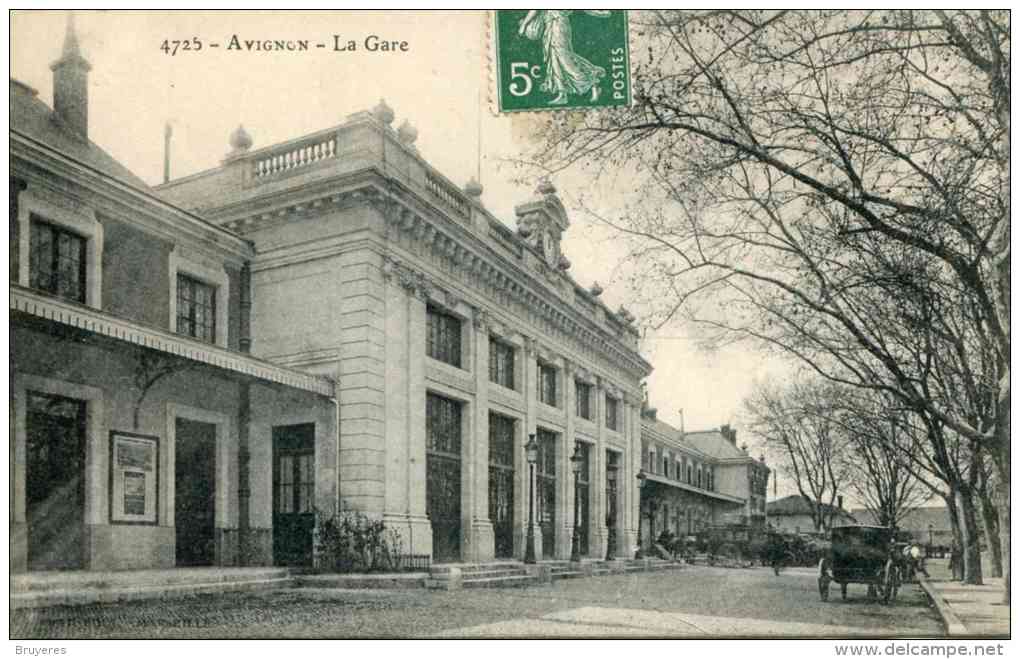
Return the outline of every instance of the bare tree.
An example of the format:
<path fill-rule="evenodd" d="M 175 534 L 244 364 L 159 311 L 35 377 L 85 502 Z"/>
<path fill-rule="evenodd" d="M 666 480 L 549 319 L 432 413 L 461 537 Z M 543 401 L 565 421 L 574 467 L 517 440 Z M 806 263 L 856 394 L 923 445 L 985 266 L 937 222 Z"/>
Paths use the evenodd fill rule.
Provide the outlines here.
<path fill-rule="evenodd" d="M 832 408 L 834 387 L 831 383 L 819 380 L 807 380 L 780 387 L 759 382 L 752 394 L 744 402 L 749 418 L 749 430 L 764 440 L 766 448 L 796 485 L 800 494 L 811 506 L 813 524 L 816 531 L 829 530 L 836 509 L 834 505 L 851 471 L 848 460 L 846 435 L 834 417 Z"/>
<path fill-rule="evenodd" d="M 849 489 L 871 514 L 880 525 L 898 527 L 907 515 L 929 501 L 935 493 L 913 475 L 908 456 L 924 450 L 924 439 L 902 427 L 899 410 L 890 409 L 887 401 L 865 392 L 843 389 L 839 400 L 834 401 L 835 417 L 842 426 L 848 438 L 851 476 L 848 480 Z"/>
<path fill-rule="evenodd" d="M 1008 259 L 1001 259 L 1008 237 L 1009 12 L 924 12 L 895 10 L 858 12 L 757 11 L 655 12 L 637 21 L 641 39 L 633 108 L 550 118 L 549 140 L 536 162 L 548 172 L 584 163 L 599 177 L 629 172 L 641 194 L 620 218 L 602 218 L 632 238 L 644 261 L 637 274 L 647 309 L 664 324 L 680 314 L 715 330 L 722 338 L 743 337 L 783 350 L 831 380 L 882 392 L 926 420 L 932 443 L 951 433 L 966 450 L 987 451 L 994 463 L 1004 563 L 1009 564 L 1008 308 Z M 970 474 L 959 474 L 955 484 L 970 488 Z M 945 314 L 952 304 L 962 305 L 964 314 Z M 930 454 L 942 461 L 944 450 L 932 444 Z"/>

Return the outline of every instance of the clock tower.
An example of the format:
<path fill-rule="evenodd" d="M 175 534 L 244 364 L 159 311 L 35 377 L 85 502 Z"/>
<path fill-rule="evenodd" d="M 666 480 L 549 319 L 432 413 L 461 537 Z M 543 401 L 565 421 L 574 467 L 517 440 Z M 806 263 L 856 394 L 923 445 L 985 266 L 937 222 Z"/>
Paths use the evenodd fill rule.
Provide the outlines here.
<path fill-rule="evenodd" d="M 554 186 L 548 181 L 544 181 L 537 187 L 535 195 L 530 201 L 515 207 L 519 234 L 524 238 L 526 243 L 541 256 L 544 262 L 549 268 L 566 270 L 570 263 L 562 253 L 560 247 L 563 233 L 569 226 L 569 220 L 565 209 L 557 194 Z"/>

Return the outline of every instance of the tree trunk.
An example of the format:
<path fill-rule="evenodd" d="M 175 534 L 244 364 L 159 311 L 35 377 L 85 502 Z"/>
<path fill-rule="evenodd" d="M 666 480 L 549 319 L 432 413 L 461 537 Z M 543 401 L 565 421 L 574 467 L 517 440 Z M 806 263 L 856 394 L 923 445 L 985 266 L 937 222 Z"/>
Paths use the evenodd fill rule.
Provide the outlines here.
<path fill-rule="evenodd" d="M 1009 387 L 1007 378 L 1004 390 L 1000 391 L 999 416 L 996 426 L 997 448 L 992 450 L 993 463 L 996 467 L 992 487 L 999 517 L 998 527 L 1003 567 L 1004 594 L 1002 604 L 1010 605 L 1010 467 L 1010 427 Z"/>
<path fill-rule="evenodd" d="M 956 504 L 955 495 L 955 491 L 950 485 L 950 491 L 948 495 L 944 497 L 949 515 L 952 534 L 952 545 L 950 561 L 951 580 L 962 580 L 961 549 L 963 545 L 960 518 Z M 957 562 L 953 563 L 954 555 Z"/>
<path fill-rule="evenodd" d="M 972 492 L 969 486 L 963 485 L 956 490 L 956 497 L 960 520 L 961 534 L 963 542 L 962 548 L 963 562 L 963 583 L 977 585 L 983 584 L 981 565 L 981 555 L 977 524 Z"/>
<path fill-rule="evenodd" d="M 991 568 L 993 577 L 1003 577 L 1002 550 L 998 527 L 998 512 L 992 500 L 991 485 L 986 482 L 978 493 L 978 499 L 980 506 L 980 514 L 986 543 L 991 555 Z"/>

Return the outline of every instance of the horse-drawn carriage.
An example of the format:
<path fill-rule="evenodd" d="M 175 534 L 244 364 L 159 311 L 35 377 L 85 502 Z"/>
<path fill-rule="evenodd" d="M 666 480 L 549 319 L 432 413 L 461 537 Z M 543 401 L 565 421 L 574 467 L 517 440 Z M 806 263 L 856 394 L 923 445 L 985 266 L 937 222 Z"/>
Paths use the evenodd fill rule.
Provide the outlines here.
<path fill-rule="evenodd" d="M 831 552 L 819 561 L 818 587 L 822 601 L 828 601 L 830 581 L 840 585 L 842 598 L 846 600 L 848 583 L 867 584 L 869 597 L 878 598 L 887 604 L 894 599 L 901 583 L 901 570 L 893 529 L 888 527 L 856 525 L 834 527 L 831 531 Z"/>

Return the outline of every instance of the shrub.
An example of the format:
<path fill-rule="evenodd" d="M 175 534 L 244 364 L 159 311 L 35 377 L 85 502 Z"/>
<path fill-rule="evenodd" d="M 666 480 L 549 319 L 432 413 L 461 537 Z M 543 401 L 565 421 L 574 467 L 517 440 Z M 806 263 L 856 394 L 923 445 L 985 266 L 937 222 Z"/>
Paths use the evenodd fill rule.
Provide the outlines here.
<path fill-rule="evenodd" d="M 341 509 L 337 514 L 327 517 L 317 514 L 319 519 L 315 543 L 317 569 L 329 572 L 347 573 L 397 569 L 402 549 L 400 537 L 394 529 L 387 529 L 382 520 L 374 520 L 359 512 Z"/>

